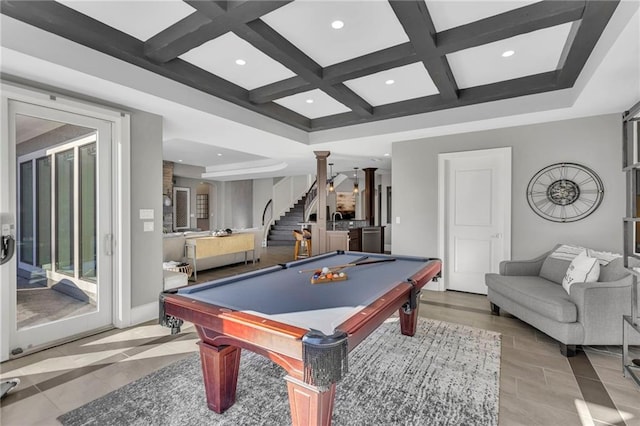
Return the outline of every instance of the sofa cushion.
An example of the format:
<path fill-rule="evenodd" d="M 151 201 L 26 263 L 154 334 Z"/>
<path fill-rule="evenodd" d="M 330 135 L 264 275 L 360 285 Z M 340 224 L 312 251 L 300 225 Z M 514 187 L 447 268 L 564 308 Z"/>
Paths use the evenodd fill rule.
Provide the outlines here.
<path fill-rule="evenodd" d="M 600 251 L 591 249 L 587 249 L 588 256 L 593 257 L 598 259 L 601 266 L 607 266 L 611 262 L 617 259 L 621 259 L 623 255 L 616 253 Z"/>
<path fill-rule="evenodd" d="M 573 283 L 580 282 L 595 282 L 598 280 L 600 273 L 600 265 L 597 258 L 587 256 L 586 251 L 584 251 L 572 260 L 570 265 L 567 270 L 565 277 L 563 280 L 562 285 L 566 292 L 570 295 L 570 288 Z"/>
<path fill-rule="evenodd" d="M 499 293 L 503 296 L 538 313 L 543 316 L 550 318 L 559 322 L 568 323 L 577 322 L 577 309 L 575 304 L 570 299 L 563 287 L 543 278 L 531 276 L 504 276 L 497 274 L 486 274 L 486 283 L 490 290 Z"/>
<path fill-rule="evenodd" d="M 557 284 L 561 285 L 569 266 L 571 262 L 570 260 L 556 258 L 550 255 L 544 261 L 541 267 L 540 271 L 539 276 L 547 280 Z"/>
<path fill-rule="evenodd" d="M 624 268 L 623 259 L 622 257 L 618 257 L 610 262 L 604 267 L 601 263 L 600 272 L 600 276 L 598 281 L 602 282 L 606 282 L 617 281 L 629 275 L 631 273 Z"/>

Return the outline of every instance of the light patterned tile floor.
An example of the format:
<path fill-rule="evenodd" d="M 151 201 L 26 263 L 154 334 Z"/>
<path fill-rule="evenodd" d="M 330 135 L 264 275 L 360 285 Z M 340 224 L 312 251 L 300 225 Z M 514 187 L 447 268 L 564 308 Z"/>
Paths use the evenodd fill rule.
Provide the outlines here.
<path fill-rule="evenodd" d="M 454 292 L 423 292 L 420 315 L 424 317 L 468 325 L 502 333 L 502 348 L 500 388 L 500 425 L 640 425 L 640 389 L 621 374 L 621 357 L 611 348 L 587 348 L 586 352 L 578 352 L 581 357 L 570 362 L 560 354 L 557 344 L 550 338 L 510 315 L 492 316 L 485 296 Z M 184 327 L 179 336 L 170 336 L 168 330 L 150 322 L 131 328 L 106 332 L 0 364 L 0 378 L 20 377 L 21 386 L 2 401 L 0 409 L 0 424 L 8 426 L 55 425 L 58 416 L 197 351 L 197 337 L 192 326 Z M 199 282 L 291 260 L 293 247 L 270 247 L 263 251 L 261 262 L 256 265 L 239 265 L 198 273 Z M 582 365 L 577 377 L 578 364 Z"/>

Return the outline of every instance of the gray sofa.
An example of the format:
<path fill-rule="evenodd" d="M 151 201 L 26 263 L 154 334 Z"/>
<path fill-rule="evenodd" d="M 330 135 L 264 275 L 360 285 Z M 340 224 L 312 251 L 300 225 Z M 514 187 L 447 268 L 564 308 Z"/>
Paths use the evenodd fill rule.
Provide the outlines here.
<path fill-rule="evenodd" d="M 492 311 L 495 315 L 499 315 L 501 308 L 538 329 L 558 341 L 563 356 L 575 356 L 576 345 L 622 345 L 622 315 L 630 315 L 631 305 L 631 275 L 623 266 L 623 258 L 619 257 L 609 261 L 606 265 L 600 264 L 600 276 L 597 282 L 571 284 L 569 295 L 561 284 L 571 261 L 551 256 L 558 247 L 532 260 L 501 262 L 499 274 L 492 273 L 486 274 L 485 279 Z M 640 344 L 640 339 L 636 338 L 631 344 Z"/>

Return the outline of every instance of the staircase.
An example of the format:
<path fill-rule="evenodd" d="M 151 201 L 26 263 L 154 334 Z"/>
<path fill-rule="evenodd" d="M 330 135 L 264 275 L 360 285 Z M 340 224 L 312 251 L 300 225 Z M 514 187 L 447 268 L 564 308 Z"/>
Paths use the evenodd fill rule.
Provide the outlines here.
<path fill-rule="evenodd" d="M 271 226 L 267 238 L 267 246 L 294 246 L 295 242 L 292 230 L 301 230 L 299 223 L 304 222 L 303 213 L 304 209 L 305 197 L 297 201 L 296 204 Z"/>

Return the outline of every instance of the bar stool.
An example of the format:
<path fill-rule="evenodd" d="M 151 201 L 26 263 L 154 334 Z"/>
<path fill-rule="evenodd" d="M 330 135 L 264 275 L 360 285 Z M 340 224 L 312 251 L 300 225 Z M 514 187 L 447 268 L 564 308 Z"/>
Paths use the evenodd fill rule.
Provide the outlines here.
<path fill-rule="evenodd" d="M 294 260 L 298 260 L 299 258 L 308 257 L 311 255 L 311 242 L 310 233 L 307 239 L 302 231 L 294 230 L 293 233 L 295 239 L 294 256 Z"/>
<path fill-rule="evenodd" d="M 307 254 L 308 256 L 312 256 L 312 245 L 311 232 L 308 228 L 304 228 L 302 232 L 303 232 L 304 242 L 306 246 L 307 250 Z"/>

